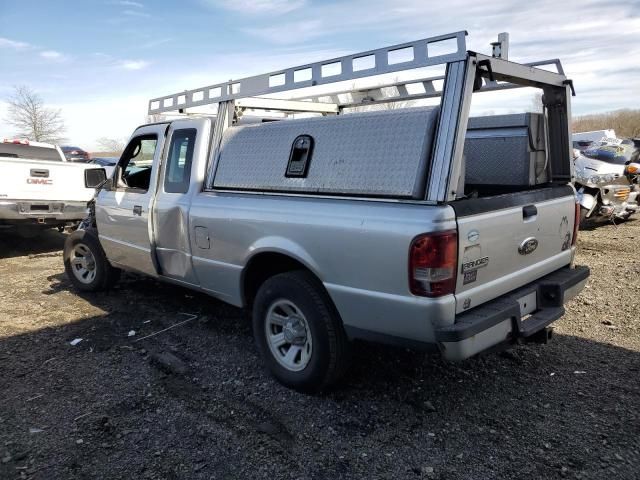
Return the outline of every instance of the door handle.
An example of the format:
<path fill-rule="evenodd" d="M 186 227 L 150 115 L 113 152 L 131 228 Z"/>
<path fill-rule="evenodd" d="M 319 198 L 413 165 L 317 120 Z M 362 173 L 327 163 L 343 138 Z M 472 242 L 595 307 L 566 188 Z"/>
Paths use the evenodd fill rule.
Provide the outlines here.
<path fill-rule="evenodd" d="M 31 177 L 35 177 L 48 178 L 49 176 L 49 170 L 45 169 L 31 169 L 30 171 L 30 175 Z"/>
<path fill-rule="evenodd" d="M 523 215 L 523 220 L 527 220 L 528 219 L 536 216 L 537 214 L 537 207 L 534 205 L 528 205 L 523 207 L 522 211 Z"/>
<path fill-rule="evenodd" d="M 135 205 L 133 208 L 133 214 L 136 215 L 141 216 L 142 212 L 142 207 L 138 205 Z"/>

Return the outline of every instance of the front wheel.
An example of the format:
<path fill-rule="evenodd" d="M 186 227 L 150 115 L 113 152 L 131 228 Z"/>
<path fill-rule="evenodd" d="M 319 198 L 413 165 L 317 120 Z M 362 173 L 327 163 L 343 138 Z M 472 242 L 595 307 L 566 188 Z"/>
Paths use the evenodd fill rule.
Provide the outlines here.
<path fill-rule="evenodd" d="M 63 255 L 65 270 L 67 276 L 76 289 L 83 291 L 97 291 L 110 288 L 119 278 L 120 270 L 111 266 L 101 246 L 96 233 L 93 229 L 75 231 L 69 235 L 65 242 Z"/>
<path fill-rule="evenodd" d="M 256 344 L 267 367 L 274 377 L 284 385 L 299 391 L 316 392 L 336 382 L 346 369 L 348 362 L 348 341 L 338 314 L 322 285 L 313 275 L 304 271 L 295 271 L 276 275 L 265 281 L 258 291 L 253 308 L 253 327 Z"/>
<path fill-rule="evenodd" d="M 579 225 L 580 227 L 584 227 L 588 221 L 587 216 L 589 209 L 586 208 L 581 206 L 580 209 L 580 214 L 579 221 L 580 221 Z"/>

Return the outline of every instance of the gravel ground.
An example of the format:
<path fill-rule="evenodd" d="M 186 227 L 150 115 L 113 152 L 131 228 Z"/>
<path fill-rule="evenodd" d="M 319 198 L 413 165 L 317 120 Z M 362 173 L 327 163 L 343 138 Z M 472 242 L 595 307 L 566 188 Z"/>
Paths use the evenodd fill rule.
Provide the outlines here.
<path fill-rule="evenodd" d="M 554 339 L 549 345 L 525 345 L 501 354 L 490 354 L 458 364 L 446 364 L 438 356 L 357 343 L 352 370 L 339 388 L 319 396 L 306 396 L 283 388 L 262 371 L 245 313 L 188 290 L 129 275 L 110 293 L 77 295 L 63 274 L 61 251 L 64 236 L 52 231 L 38 239 L 25 240 L 5 231 L 0 233 L 0 478 L 64 479 L 68 478 L 257 479 L 416 478 L 457 479 L 553 478 L 634 479 L 640 478 L 640 315 L 640 264 L 637 257 L 640 220 L 617 226 L 605 225 L 580 233 L 578 262 L 593 268 L 588 288 L 567 307 L 567 315 L 557 323 Z M 181 322 L 185 323 L 151 337 L 142 338 Z"/>

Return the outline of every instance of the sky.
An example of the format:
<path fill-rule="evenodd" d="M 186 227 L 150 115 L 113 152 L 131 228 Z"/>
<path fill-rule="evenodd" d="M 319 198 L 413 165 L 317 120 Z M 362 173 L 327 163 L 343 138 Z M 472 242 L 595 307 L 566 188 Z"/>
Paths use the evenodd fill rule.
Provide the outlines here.
<path fill-rule="evenodd" d="M 640 0 L 554 0 L 485 2 L 458 0 L 440 2 L 421 0 L 331 0 L 64 0 L 0 0 L 0 137 L 10 137 L 16 132 L 7 122 L 6 100 L 16 85 L 26 85 L 38 92 L 49 106 L 61 109 L 66 125 L 67 142 L 95 151 L 100 136 L 125 140 L 137 126 L 145 122 L 149 99 L 162 95 L 398 43 L 461 30 L 468 30 L 467 47 L 472 50 L 490 54 L 489 44 L 502 31 L 510 32 L 510 60 L 525 62 L 560 57 L 567 76 L 573 79 L 578 96 L 573 99 L 574 116 L 622 108 L 640 108 Z M 509 99 L 490 109 L 495 112 L 510 108 Z"/>

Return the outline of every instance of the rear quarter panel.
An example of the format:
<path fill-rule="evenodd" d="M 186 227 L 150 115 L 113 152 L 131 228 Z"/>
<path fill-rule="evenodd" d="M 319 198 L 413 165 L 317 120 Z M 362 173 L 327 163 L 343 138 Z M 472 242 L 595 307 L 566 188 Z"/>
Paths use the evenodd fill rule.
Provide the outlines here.
<path fill-rule="evenodd" d="M 413 296 L 408 290 L 408 251 L 412 239 L 420 233 L 453 229 L 457 226 L 451 207 L 438 207 L 412 203 L 365 201 L 341 199 L 215 192 L 205 192 L 194 196 L 190 212 L 190 229 L 206 229 L 209 237 L 210 248 L 201 248 L 192 240 L 193 263 L 201 285 L 215 295 L 238 306 L 242 304 L 241 286 L 242 270 L 252 257 L 263 252 L 279 252 L 291 256 L 307 266 L 323 283 L 347 326 L 388 335 L 428 342 L 433 340 L 432 323 L 454 322 L 455 303 L 452 295 L 437 300 Z"/>

